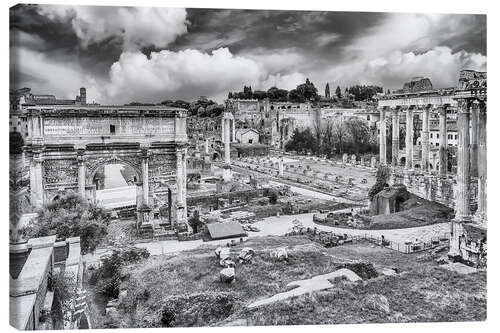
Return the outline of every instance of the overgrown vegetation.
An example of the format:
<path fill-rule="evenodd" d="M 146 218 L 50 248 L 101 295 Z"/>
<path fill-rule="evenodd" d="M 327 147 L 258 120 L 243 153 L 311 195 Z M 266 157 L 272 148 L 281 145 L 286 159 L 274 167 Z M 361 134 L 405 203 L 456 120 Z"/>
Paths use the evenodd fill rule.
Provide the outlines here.
<path fill-rule="evenodd" d="M 376 137 L 371 130 L 366 122 L 355 117 L 346 120 L 328 121 L 323 124 L 316 122 L 313 126 L 312 131 L 309 127 L 303 130 L 296 128 L 293 133 L 291 139 L 285 144 L 285 150 L 303 153 L 311 152 L 317 154 L 323 154 L 329 157 L 346 153 L 350 154 L 377 153 Z"/>
<path fill-rule="evenodd" d="M 77 290 L 76 279 L 71 272 L 61 272 L 61 273 L 53 275 L 50 287 L 54 294 L 54 299 L 51 311 L 52 322 L 55 329 L 64 329 L 64 322 L 70 320 L 72 301 L 77 297 Z"/>
<path fill-rule="evenodd" d="M 110 213 L 101 207 L 91 203 L 75 193 L 69 191 L 69 193 L 55 200 L 44 205 L 38 212 L 38 220 L 31 220 L 29 224 L 20 230 L 20 235 L 26 239 L 30 238 L 57 235 L 58 239 L 65 239 L 69 237 L 80 237 L 82 254 L 93 252 L 107 234 L 106 228 L 109 222 L 111 217 Z"/>
<path fill-rule="evenodd" d="M 149 251 L 146 249 L 134 247 L 130 247 L 124 249 L 114 250 L 110 256 L 103 258 L 101 266 L 92 273 L 88 281 L 90 285 L 95 286 L 95 291 L 104 296 L 110 298 L 117 298 L 120 290 L 120 284 L 122 280 L 122 270 L 124 266 L 138 262 L 149 257 Z"/>
<path fill-rule="evenodd" d="M 223 325 L 240 319 L 249 325 L 358 323 L 377 322 L 453 321 L 472 320 L 484 320 L 486 315 L 486 273 L 480 272 L 465 276 L 439 268 L 431 262 L 421 263 L 417 259 L 420 254 L 405 254 L 362 242 L 328 249 L 312 243 L 305 237 L 279 237 L 273 236 L 253 238 L 231 249 L 235 254 L 243 247 L 252 247 L 256 252 L 251 264 L 236 265 L 236 283 L 226 284 L 218 282 L 219 266 L 211 248 L 204 247 L 170 256 L 154 256 L 137 264 L 124 267 L 121 288 L 127 292 L 118 306 L 118 313 L 107 326 L 112 327 L 158 327 Z M 287 290 L 286 285 L 291 282 L 331 272 L 344 267 L 354 271 L 363 278 L 363 282 L 352 283 L 341 279 L 333 281 L 335 288 L 298 297 L 250 310 L 246 307 L 249 303 Z M 269 251 L 277 247 L 287 247 L 289 261 L 277 262 L 270 258 Z M 397 276 L 385 276 L 378 273 L 380 268 L 395 267 L 404 274 Z"/>
<path fill-rule="evenodd" d="M 380 165 L 377 171 L 376 178 L 376 182 L 369 191 L 368 194 L 370 200 L 372 200 L 374 196 L 384 189 L 387 186 L 389 177 L 389 168 L 386 166 L 384 166 Z"/>

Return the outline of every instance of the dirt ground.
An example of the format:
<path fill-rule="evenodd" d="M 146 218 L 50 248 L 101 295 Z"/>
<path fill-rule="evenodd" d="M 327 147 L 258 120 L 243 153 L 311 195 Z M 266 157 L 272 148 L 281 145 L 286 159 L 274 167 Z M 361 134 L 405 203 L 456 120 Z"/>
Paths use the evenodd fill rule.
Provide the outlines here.
<path fill-rule="evenodd" d="M 112 319 L 122 327 L 200 326 L 237 325 L 315 324 L 386 322 L 444 321 L 465 321 L 484 320 L 486 316 L 486 272 L 480 272 L 464 275 L 440 268 L 432 261 L 420 261 L 421 254 L 404 254 L 367 243 L 359 243 L 330 248 L 323 248 L 302 237 L 267 236 L 252 238 L 230 249 L 234 258 L 242 247 L 252 247 L 256 252 L 251 264 L 236 264 L 236 281 L 231 284 L 219 283 L 218 275 L 221 268 L 216 259 L 213 246 L 205 246 L 173 255 L 153 256 L 145 261 L 127 268 L 121 288 L 127 290 L 127 296 L 121 300 L 118 314 Z M 338 285 L 330 289 L 249 310 L 246 306 L 254 301 L 285 291 L 285 286 L 291 281 L 305 279 L 334 271 L 345 264 L 359 261 L 372 264 L 379 273 L 378 277 L 358 282 L 335 281 Z M 289 255 L 288 261 L 277 262 L 270 258 L 270 251 L 279 247 L 286 247 Z M 380 273 L 393 267 L 397 268 L 399 275 L 387 276 Z"/>

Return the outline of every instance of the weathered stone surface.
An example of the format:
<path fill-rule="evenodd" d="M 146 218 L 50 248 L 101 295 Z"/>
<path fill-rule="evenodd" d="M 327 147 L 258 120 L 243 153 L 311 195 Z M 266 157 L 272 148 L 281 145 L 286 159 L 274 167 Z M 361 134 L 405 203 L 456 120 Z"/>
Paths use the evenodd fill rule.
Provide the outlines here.
<path fill-rule="evenodd" d="M 234 281 L 235 279 L 235 268 L 233 267 L 227 267 L 229 268 L 225 268 L 220 271 L 220 281 L 226 283 L 230 283 Z"/>
<path fill-rule="evenodd" d="M 252 248 L 246 247 L 241 250 L 238 256 L 240 263 L 245 263 L 251 261 L 252 257 L 253 257 L 255 252 L 254 251 Z"/>
<path fill-rule="evenodd" d="M 386 297 L 382 295 L 378 294 L 371 294 L 369 295 L 368 295 L 363 299 L 362 304 L 363 308 L 379 311 L 386 313 L 390 313 L 390 308 L 389 303 Z"/>
<path fill-rule="evenodd" d="M 272 251 L 271 250 L 270 256 L 275 260 L 280 261 L 287 260 L 288 258 L 288 254 L 286 248 L 279 248 Z"/>

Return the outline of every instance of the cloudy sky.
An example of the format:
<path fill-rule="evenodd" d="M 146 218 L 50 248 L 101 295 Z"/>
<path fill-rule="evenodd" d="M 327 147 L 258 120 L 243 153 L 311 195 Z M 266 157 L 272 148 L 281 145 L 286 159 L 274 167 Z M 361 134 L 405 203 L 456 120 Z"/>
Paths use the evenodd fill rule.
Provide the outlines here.
<path fill-rule="evenodd" d="M 136 101 L 157 102 L 167 99 L 193 99 L 203 94 L 222 102 L 228 92 L 242 90 L 243 85 L 251 85 L 254 90 L 266 90 L 273 86 L 290 89 L 310 78 L 322 95 L 327 81 L 332 88 L 354 84 L 376 84 L 392 90 L 402 87 L 404 82 L 415 76 L 428 76 L 436 87 L 450 87 L 456 84 L 458 71 L 463 68 L 486 71 L 486 17 L 482 15 L 420 14 L 238 10 L 164 8 L 19 5 L 10 10 L 11 58 L 11 87 L 31 87 L 34 93 L 50 93 L 62 98 L 74 98 L 80 86 L 87 87 L 87 100 L 106 104 Z"/>

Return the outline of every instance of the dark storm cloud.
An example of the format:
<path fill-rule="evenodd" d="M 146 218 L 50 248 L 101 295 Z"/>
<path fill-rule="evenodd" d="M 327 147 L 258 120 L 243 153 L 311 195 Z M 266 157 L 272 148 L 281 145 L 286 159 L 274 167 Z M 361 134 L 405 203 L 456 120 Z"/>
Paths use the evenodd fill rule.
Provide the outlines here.
<path fill-rule="evenodd" d="M 136 90 L 152 98 L 162 99 L 161 94 L 196 97 L 200 91 L 209 96 L 222 96 L 246 83 L 265 89 L 274 84 L 293 86 L 308 76 L 320 87 L 329 81 L 340 82 L 344 85 L 356 83 L 380 84 L 392 88 L 398 87 L 412 75 L 446 71 L 439 83 L 451 85 L 457 70 L 464 66 L 484 68 L 486 63 L 486 15 L 402 14 L 349 12 L 212 9 L 160 10 L 153 12 L 143 9 L 138 12 L 109 7 L 68 7 L 69 12 L 54 6 L 19 5 L 12 8 L 10 14 L 11 48 L 21 55 L 23 60 L 11 62 L 17 67 L 10 71 L 15 77 L 11 82 L 28 83 L 44 87 L 41 83 L 49 81 L 45 86 L 66 91 L 64 84 L 45 76 L 53 71 L 38 70 L 23 63 L 27 59 L 58 72 L 57 78 L 77 76 L 70 88 L 79 84 L 95 84 L 95 90 L 103 98 L 118 98 L 120 89 Z M 220 82 L 221 73 L 227 74 L 226 82 Z M 225 73 L 225 69 L 238 72 Z"/>

